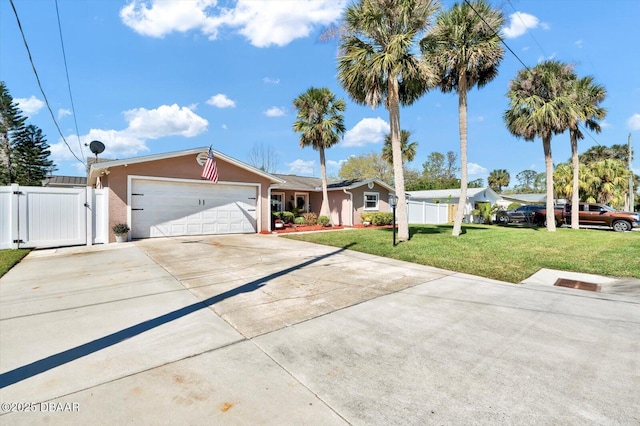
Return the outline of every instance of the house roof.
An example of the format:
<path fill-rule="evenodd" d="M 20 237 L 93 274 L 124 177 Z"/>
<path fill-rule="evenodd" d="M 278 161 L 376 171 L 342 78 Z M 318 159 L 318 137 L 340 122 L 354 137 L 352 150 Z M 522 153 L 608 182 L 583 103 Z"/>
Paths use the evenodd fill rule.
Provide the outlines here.
<path fill-rule="evenodd" d="M 320 178 L 312 177 L 306 177 L 294 175 L 274 174 L 285 182 L 275 186 L 274 189 L 309 191 L 315 192 L 320 191 L 322 183 Z M 361 186 L 366 185 L 372 182 L 392 192 L 394 191 L 393 187 L 378 179 L 349 179 L 351 180 L 333 181 L 327 182 L 327 190 L 331 191 L 332 190 L 354 189 Z"/>
<path fill-rule="evenodd" d="M 200 147 L 184 150 L 150 155 L 118 160 L 113 160 L 101 161 L 91 164 L 89 175 L 89 184 L 93 185 L 98 177 L 102 175 L 109 168 L 153 161 L 168 159 L 183 156 L 208 152 L 209 147 Z M 273 175 L 228 156 L 216 150 L 212 150 L 216 159 L 219 159 L 268 179 L 275 183 L 282 183 L 281 179 Z"/>
<path fill-rule="evenodd" d="M 502 194 L 503 198 L 510 201 L 516 201 L 529 204 L 536 203 L 542 203 L 546 201 L 546 193 L 524 193 L 522 194 Z"/>
<path fill-rule="evenodd" d="M 435 199 L 460 198 L 461 188 L 455 188 L 453 189 L 427 190 L 417 191 L 407 191 L 411 199 Z M 486 191 L 498 198 L 502 197 L 489 187 L 483 188 L 467 188 L 467 197 L 470 198 L 474 197 L 478 194 Z"/>
<path fill-rule="evenodd" d="M 55 175 L 46 177 L 43 181 L 43 186 L 69 187 L 78 187 L 87 185 L 87 177 L 69 176 Z"/>

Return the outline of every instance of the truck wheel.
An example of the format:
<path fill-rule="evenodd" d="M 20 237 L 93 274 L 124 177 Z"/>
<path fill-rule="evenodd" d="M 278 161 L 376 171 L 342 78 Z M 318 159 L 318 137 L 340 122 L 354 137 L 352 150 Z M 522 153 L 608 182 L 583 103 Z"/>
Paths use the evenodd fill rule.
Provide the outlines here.
<path fill-rule="evenodd" d="M 623 220 L 617 220 L 612 223 L 612 227 L 614 231 L 621 232 L 629 231 L 633 228 L 632 227 L 630 223 Z"/>
<path fill-rule="evenodd" d="M 498 215 L 497 219 L 500 224 L 505 225 L 509 223 L 510 221 L 509 215 L 505 213 L 501 213 L 503 214 Z"/>

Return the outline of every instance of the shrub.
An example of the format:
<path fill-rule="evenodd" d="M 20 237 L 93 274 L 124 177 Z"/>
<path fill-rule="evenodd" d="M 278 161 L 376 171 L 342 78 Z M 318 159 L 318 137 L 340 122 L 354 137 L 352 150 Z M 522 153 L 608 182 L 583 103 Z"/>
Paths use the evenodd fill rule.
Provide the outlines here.
<path fill-rule="evenodd" d="M 287 211 L 283 211 L 285 212 L 281 212 L 282 216 L 281 219 L 286 223 L 293 223 L 295 218 L 295 216 L 293 212 Z"/>
<path fill-rule="evenodd" d="M 303 225 L 305 224 L 305 220 L 304 217 L 297 217 L 294 219 L 294 223 L 297 225 Z"/>
<path fill-rule="evenodd" d="M 130 229 L 127 224 L 123 223 L 117 223 L 113 225 L 112 230 L 115 235 L 119 235 L 126 234 L 128 233 Z"/>
<path fill-rule="evenodd" d="M 318 218 L 316 214 L 312 212 L 308 212 L 310 213 L 304 213 L 302 216 L 304 219 L 306 225 L 313 226 L 317 224 L 318 222 Z"/>
<path fill-rule="evenodd" d="M 391 225 L 393 221 L 393 212 L 367 212 L 361 214 L 362 221 L 371 223 L 373 225 L 378 226 L 387 225 Z"/>
<path fill-rule="evenodd" d="M 330 221 L 329 217 L 322 215 L 318 217 L 318 223 L 324 227 L 328 226 L 330 222 Z"/>

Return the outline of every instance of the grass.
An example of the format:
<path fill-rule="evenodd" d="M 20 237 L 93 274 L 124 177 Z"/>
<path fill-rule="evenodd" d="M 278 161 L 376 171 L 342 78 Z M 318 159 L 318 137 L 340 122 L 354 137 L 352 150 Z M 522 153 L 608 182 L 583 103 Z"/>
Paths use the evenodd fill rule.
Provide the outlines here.
<path fill-rule="evenodd" d="M 484 225 L 465 225 L 462 236 L 451 237 L 452 225 L 410 225 L 410 241 L 399 243 L 396 247 L 392 247 L 392 229 L 369 229 L 301 234 L 291 234 L 283 237 L 338 247 L 350 246 L 352 250 L 485 277 L 515 283 L 522 281 L 542 268 L 546 268 L 611 276 L 640 278 L 640 232 L 617 233 L 612 231 L 587 229 L 575 230 L 560 227 L 555 233 L 547 232 L 545 228 L 523 227 L 507 227 Z"/>
<path fill-rule="evenodd" d="M 26 249 L 18 249 L 14 250 L 0 250 L 0 277 L 10 270 L 15 264 L 19 263 L 22 258 L 28 254 L 30 250 Z"/>

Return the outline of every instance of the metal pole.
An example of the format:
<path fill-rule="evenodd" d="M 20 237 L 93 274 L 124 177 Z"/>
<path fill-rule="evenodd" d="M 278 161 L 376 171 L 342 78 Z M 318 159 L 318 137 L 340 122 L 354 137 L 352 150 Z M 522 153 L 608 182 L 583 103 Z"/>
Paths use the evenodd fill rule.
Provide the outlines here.
<path fill-rule="evenodd" d="M 634 176 L 632 168 L 632 153 L 631 142 L 632 138 L 631 133 L 629 133 L 628 140 L 628 166 L 630 174 L 629 181 L 629 192 L 628 197 L 629 203 L 629 207 L 628 211 L 634 211 L 634 189 L 633 185 L 634 181 Z"/>
<path fill-rule="evenodd" d="M 392 209 L 393 211 L 392 227 L 393 226 L 392 230 L 393 232 L 393 245 L 395 248 L 396 244 L 396 208 L 395 203 Z"/>

